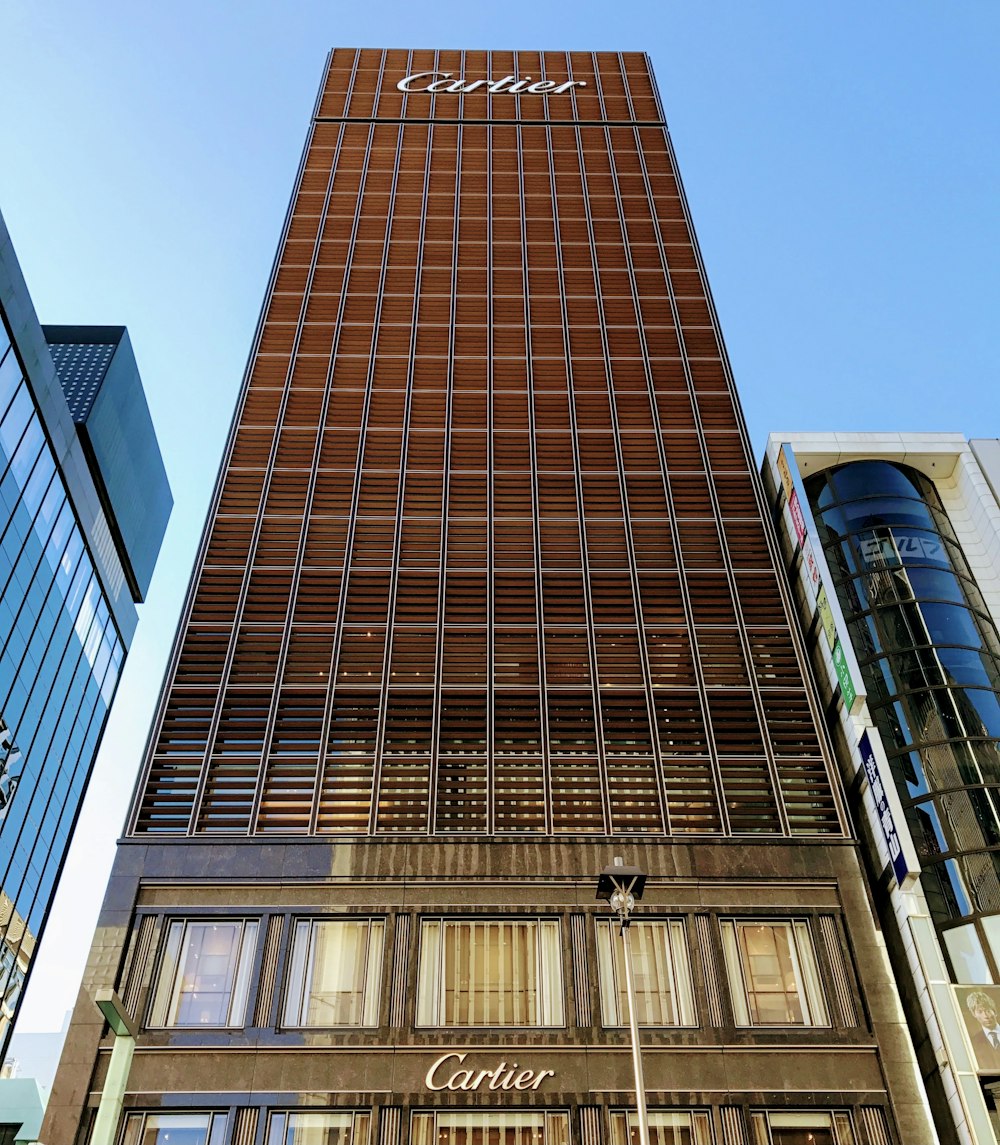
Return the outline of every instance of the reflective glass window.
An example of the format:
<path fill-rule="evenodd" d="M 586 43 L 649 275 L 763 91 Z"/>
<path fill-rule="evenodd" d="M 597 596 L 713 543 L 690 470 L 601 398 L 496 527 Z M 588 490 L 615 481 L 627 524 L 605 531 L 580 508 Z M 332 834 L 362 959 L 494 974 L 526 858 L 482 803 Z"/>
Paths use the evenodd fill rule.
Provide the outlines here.
<path fill-rule="evenodd" d="M 484 1109 L 465 1109 L 413 1113 L 411 1128 L 411 1145 L 520 1145 L 569 1145 L 569 1117 L 567 1113 L 525 1109 L 488 1110 Z M 490 1085 L 489 1080 L 481 1084 Z"/>
<path fill-rule="evenodd" d="M 385 923 L 378 919 L 297 920 L 294 931 L 284 1011 L 285 1025 L 331 1027 L 351 1025 L 377 1026 Z"/>
<path fill-rule="evenodd" d="M 297 1110 L 271 1114 L 268 1125 L 267 1145 L 367 1145 L 369 1138 L 370 1114 L 365 1111 Z"/>
<path fill-rule="evenodd" d="M 150 1026 L 226 1027 L 243 1025 L 258 926 L 257 921 L 229 920 L 175 920 L 168 925 L 150 1016 Z"/>
<path fill-rule="evenodd" d="M 893 464 L 885 461 L 872 460 L 853 462 L 835 471 L 832 476 L 832 483 L 840 499 L 846 501 L 869 497 L 874 493 L 889 496 L 894 495 L 905 498 L 921 498 L 923 494 L 915 479 Z"/>
<path fill-rule="evenodd" d="M 965 984 L 983 984 L 993 982 L 993 977 L 978 932 L 973 924 L 969 924 L 945 930 L 943 936 L 952 965 L 954 982 Z"/>
<path fill-rule="evenodd" d="M 563 996 L 559 924 L 557 920 L 444 920 L 424 920 L 421 933 L 417 1012 L 417 1026 L 558 1026 L 563 1024 Z"/>
<path fill-rule="evenodd" d="M 122 1145 L 222 1145 L 225 1137 L 226 1119 L 225 1114 L 199 1113 L 189 1113 L 131 1112 L 126 1115 Z"/>
<path fill-rule="evenodd" d="M 668 920 L 642 920 L 633 922 L 628 928 L 638 1020 L 641 1025 L 696 1025 L 690 969 L 683 919 Z M 624 952 L 618 924 L 613 919 L 600 919 L 597 928 L 599 974 L 603 1023 L 606 1027 L 623 1026 L 628 1024 L 628 1008 L 623 960 Z"/>
<path fill-rule="evenodd" d="M 845 1111 L 826 1112 L 810 1110 L 806 1111 L 776 1111 L 756 1112 L 751 1115 L 753 1145 L 855 1145 L 856 1140 L 850 1115 Z"/>
<path fill-rule="evenodd" d="M 929 508 L 919 501 L 898 501 L 880 497 L 874 497 L 848 503 L 841 507 L 846 530 L 853 533 L 859 533 L 863 530 L 889 526 L 900 526 L 936 531 L 936 522 Z"/>
<path fill-rule="evenodd" d="M 649 1110 L 647 1116 L 650 1145 L 713 1145 L 714 1138 L 712 1133 L 710 1116 L 707 1112 L 678 1110 Z M 637 1115 L 634 1111 L 612 1111 L 611 1116 L 612 1133 L 611 1138 L 613 1145 L 639 1145 L 640 1137 Z"/>
<path fill-rule="evenodd" d="M 726 966 L 737 1026 L 778 1025 L 825 1026 L 829 1023 L 808 923 L 804 921 L 723 920 L 721 924 Z"/>

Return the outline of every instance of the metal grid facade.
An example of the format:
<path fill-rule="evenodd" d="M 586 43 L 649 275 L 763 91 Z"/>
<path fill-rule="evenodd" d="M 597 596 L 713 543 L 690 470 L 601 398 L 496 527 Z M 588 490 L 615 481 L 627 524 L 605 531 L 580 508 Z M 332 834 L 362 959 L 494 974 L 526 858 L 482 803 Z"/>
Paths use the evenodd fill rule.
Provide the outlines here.
<path fill-rule="evenodd" d="M 648 61 L 642 54 L 335 51 L 315 112 L 132 819 L 129 834 L 302 835 L 840 835 L 844 834 L 762 516 L 748 445 Z M 398 80 L 423 71 L 468 78 L 515 76 L 583 83 L 560 94 L 399 91 Z"/>

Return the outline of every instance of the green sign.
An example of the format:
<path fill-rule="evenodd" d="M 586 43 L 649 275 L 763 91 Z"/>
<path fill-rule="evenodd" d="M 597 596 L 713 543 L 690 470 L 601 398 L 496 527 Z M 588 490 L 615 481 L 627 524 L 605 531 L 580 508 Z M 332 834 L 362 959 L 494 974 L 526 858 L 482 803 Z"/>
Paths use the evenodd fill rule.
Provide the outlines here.
<path fill-rule="evenodd" d="M 832 650 L 832 659 L 840 686 L 846 711 L 850 712 L 856 698 L 856 692 L 841 642 L 838 638 Z"/>

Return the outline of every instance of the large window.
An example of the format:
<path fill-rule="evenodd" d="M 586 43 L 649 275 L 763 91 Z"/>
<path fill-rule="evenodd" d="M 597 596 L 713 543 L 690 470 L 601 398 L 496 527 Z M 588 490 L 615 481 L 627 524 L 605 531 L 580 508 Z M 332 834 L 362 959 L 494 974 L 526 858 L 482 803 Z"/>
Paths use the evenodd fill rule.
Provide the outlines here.
<path fill-rule="evenodd" d="M 374 919 L 321 920 L 298 920 L 294 927 L 283 1019 L 285 1026 L 377 1026 L 384 938 L 384 921 Z"/>
<path fill-rule="evenodd" d="M 148 1023 L 155 1027 L 236 1027 L 244 1024 L 251 969 L 256 946 L 258 925 L 256 921 L 232 920 L 175 920 L 168 924 L 164 948 Z"/>
<path fill-rule="evenodd" d="M 296 1111 L 271 1114 L 266 1145 L 368 1145 L 370 1117 L 368 1112 L 339 1111 Z"/>
<path fill-rule="evenodd" d="M 651 1145 L 713 1145 L 710 1117 L 708 1112 L 672 1110 L 649 1110 L 648 1115 L 649 1136 Z M 639 1145 L 640 1139 L 638 1120 L 635 1112 L 616 1111 L 611 1113 L 612 1145 Z"/>
<path fill-rule="evenodd" d="M 564 1021 L 559 921 L 555 920 L 438 920 L 425 920 L 422 925 L 417 1010 L 417 1026 L 560 1026 Z"/>
<path fill-rule="evenodd" d="M 126 1117 L 122 1145 L 223 1145 L 226 1127 L 226 1118 L 225 1114 L 199 1113 L 129 1113 Z"/>
<path fill-rule="evenodd" d="M 845 1111 L 837 1111 L 829 1113 L 813 1111 L 791 1112 L 756 1112 L 751 1115 L 753 1145 L 855 1145 L 856 1140 L 851 1123 L 850 1115 Z"/>
<path fill-rule="evenodd" d="M 629 932 L 638 1020 L 642 1026 L 696 1025 L 689 963 L 683 920 L 643 920 L 632 922 Z M 598 922 L 597 937 L 602 1020 L 605 1027 L 622 1026 L 628 1024 L 628 1009 L 623 957 L 623 944 L 617 921 L 602 918 Z"/>
<path fill-rule="evenodd" d="M 443 1111 L 415 1113 L 412 1119 L 411 1145 L 569 1145 L 569 1121 L 567 1113 L 536 1110 L 507 1110 L 500 1112 L 481 1110 Z"/>
<path fill-rule="evenodd" d="M 828 1026 L 829 1020 L 818 975 L 812 940 L 807 922 L 803 920 L 776 921 L 742 920 L 724 920 L 721 925 L 726 965 L 737 1026 L 793 1025 Z"/>

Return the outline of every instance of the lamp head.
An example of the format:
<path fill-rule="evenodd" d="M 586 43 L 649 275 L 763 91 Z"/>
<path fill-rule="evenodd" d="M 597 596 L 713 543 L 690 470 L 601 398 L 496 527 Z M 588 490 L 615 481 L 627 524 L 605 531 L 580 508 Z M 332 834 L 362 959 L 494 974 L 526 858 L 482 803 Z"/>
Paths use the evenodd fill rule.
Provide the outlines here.
<path fill-rule="evenodd" d="M 634 899 L 632 905 L 642 898 L 647 876 L 639 867 L 625 866 L 621 857 L 616 857 L 612 865 L 604 868 L 598 878 L 596 898 L 610 903 L 615 910 L 620 909 L 613 899 L 617 892 Z"/>

